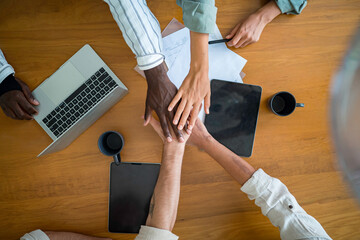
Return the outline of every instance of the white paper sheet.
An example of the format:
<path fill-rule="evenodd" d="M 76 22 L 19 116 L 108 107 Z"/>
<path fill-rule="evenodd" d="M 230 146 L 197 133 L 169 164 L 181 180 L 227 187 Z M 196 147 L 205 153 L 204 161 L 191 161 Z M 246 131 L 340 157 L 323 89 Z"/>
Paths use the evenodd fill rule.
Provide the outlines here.
<path fill-rule="evenodd" d="M 190 33 L 188 28 L 184 28 L 163 38 L 163 52 L 165 56 L 165 60 L 168 67 L 168 76 L 178 89 L 189 72 L 190 66 Z M 217 79 L 235 82 L 242 82 L 240 75 L 241 71 L 246 64 L 247 60 L 228 49 L 224 42 L 223 43 L 209 45 L 209 79 Z M 217 28 L 215 33 L 209 35 L 209 40 L 223 39 L 218 28 Z M 205 115 L 203 108 L 199 114 L 199 116 L 203 121 Z"/>

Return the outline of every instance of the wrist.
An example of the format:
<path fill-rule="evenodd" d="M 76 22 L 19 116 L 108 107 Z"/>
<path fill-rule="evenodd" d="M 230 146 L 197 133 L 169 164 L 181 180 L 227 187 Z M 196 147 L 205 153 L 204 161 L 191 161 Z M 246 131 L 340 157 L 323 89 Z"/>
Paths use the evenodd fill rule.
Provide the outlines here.
<path fill-rule="evenodd" d="M 147 82 L 150 83 L 164 78 L 159 77 L 157 76 L 167 75 L 167 69 L 165 63 L 166 62 L 162 62 L 161 64 L 157 66 L 147 70 L 144 70 L 144 72 Z"/>
<path fill-rule="evenodd" d="M 22 89 L 20 85 L 16 80 L 13 74 L 9 74 L 0 84 L 0 96 L 7 92 L 14 90 L 17 90 L 21 91 Z"/>
<path fill-rule="evenodd" d="M 211 148 L 213 144 L 216 140 L 209 134 L 206 135 L 202 137 L 200 142 L 197 144 L 196 145 L 199 149 L 203 149 L 206 153 Z"/>
<path fill-rule="evenodd" d="M 191 55 L 190 70 L 197 71 L 208 71 L 208 40 L 209 34 L 199 33 L 191 31 L 190 33 L 191 43 Z"/>
<path fill-rule="evenodd" d="M 281 12 L 276 3 L 272 0 L 271 1 L 254 13 L 259 20 L 261 24 L 265 25 L 264 26 L 271 22 L 274 18 L 281 14 Z"/>
<path fill-rule="evenodd" d="M 209 68 L 208 63 L 208 61 L 201 60 L 199 61 L 194 61 L 192 60 L 190 64 L 190 70 L 188 71 L 192 72 L 191 71 L 195 73 L 200 72 L 208 73 Z M 207 60 L 207 55 L 206 58 Z"/>
<path fill-rule="evenodd" d="M 173 140 L 173 141 L 169 143 L 170 142 L 165 142 L 164 145 L 164 153 L 171 155 L 177 155 L 183 153 L 185 148 L 185 143 L 181 143 L 176 140 Z"/>

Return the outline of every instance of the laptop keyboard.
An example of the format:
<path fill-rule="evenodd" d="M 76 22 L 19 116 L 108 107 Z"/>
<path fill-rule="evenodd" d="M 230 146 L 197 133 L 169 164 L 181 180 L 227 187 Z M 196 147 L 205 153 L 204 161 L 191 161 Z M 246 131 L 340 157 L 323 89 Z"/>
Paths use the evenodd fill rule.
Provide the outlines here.
<path fill-rule="evenodd" d="M 112 78 L 105 70 L 104 68 L 101 68 L 67 98 L 61 103 L 49 114 L 42 120 L 43 122 L 51 131 L 56 137 L 60 137 L 63 133 L 73 125 L 95 105 L 101 100 L 113 89 L 117 86 L 116 82 Z"/>

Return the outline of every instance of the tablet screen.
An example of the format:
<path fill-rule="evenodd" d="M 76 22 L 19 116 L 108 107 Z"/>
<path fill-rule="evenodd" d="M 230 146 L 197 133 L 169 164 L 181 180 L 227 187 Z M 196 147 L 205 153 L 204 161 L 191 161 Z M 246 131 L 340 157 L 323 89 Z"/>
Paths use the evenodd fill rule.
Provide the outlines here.
<path fill-rule="evenodd" d="M 130 163 L 122 162 L 118 167 L 113 161 L 110 168 L 110 185 L 109 208 L 109 232 L 126 233 L 138 233 L 140 229 L 141 225 L 145 225 L 149 210 L 150 201 L 156 184 L 160 168 L 160 164 L 146 163 Z"/>
<path fill-rule="evenodd" d="M 210 114 L 205 116 L 205 124 L 210 134 L 218 141 L 238 155 L 241 156 L 250 157 L 252 153 L 254 139 L 257 122 L 262 89 L 258 86 L 232 82 L 217 80 L 211 80 L 211 101 Z"/>

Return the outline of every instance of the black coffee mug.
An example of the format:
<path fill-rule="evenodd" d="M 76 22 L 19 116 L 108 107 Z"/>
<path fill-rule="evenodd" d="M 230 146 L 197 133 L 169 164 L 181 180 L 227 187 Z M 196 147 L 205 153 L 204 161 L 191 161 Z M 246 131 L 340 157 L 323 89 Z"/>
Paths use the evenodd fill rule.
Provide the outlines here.
<path fill-rule="evenodd" d="M 121 161 L 120 152 L 122 149 L 124 144 L 124 140 L 123 136 L 119 133 L 114 131 L 107 131 L 100 136 L 98 142 L 98 146 L 101 152 L 106 155 L 109 156 L 113 156 L 116 165 L 119 165 Z"/>
<path fill-rule="evenodd" d="M 287 116 L 291 114 L 295 109 L 297 107 L 302 107 L 306 106 L 302 103 L 296 103 L 296 99 L 295 98 L 292 94 L 288 92 L 283 91 L 275 94 L 270 98 L 268 103 L 271 110 L 271 111 L 277 115 L 282 116 Z"/>

